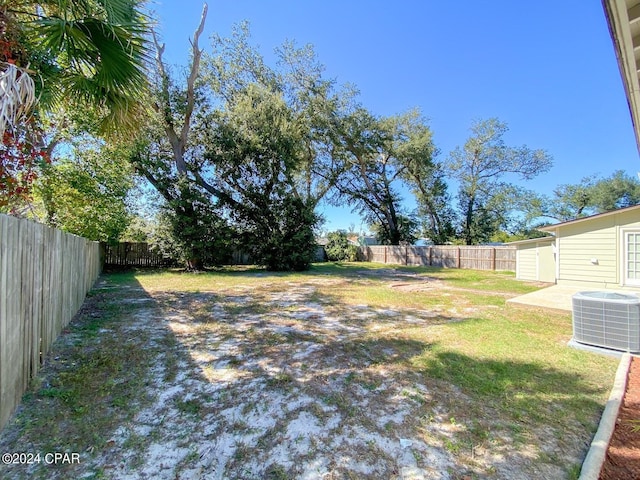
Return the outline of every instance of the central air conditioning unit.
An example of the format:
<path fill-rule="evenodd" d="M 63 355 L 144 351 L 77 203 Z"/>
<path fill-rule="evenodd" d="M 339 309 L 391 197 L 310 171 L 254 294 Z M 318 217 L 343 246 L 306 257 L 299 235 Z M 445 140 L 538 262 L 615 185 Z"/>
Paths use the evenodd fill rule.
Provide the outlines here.
<path fill-rule="evenodd" d="M 635 295 L 611 292 L 596 292 L 579 292 L 572 297 L 573 311 L 573 339 L 577 342 L 590 345 L 634 353 L 640 353 L 640 297 Z"/>

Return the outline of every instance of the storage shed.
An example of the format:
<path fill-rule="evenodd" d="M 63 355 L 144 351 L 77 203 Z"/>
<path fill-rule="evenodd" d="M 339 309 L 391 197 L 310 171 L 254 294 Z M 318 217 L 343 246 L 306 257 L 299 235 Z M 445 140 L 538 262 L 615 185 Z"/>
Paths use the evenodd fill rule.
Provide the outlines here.
<path fill-rule="evenodd" d="M 512 242 L 508 244 L 516 246 L 516 279 L 521 280 L 555 283 L 556 279 L 555 241 L 555 237 L 543 237 L 541 238 L 533 238 L 529 240 L 521 240 L 517 242 Z"/>
<path fill-rule="evenodd" d="M 551 233 L 555 236 L 555 278 L 557 284 L 583 286 L 587 289 L 619 288 L 640 289 L 640 205 L 638 205 L 540 228 L 539 230 Z M 539 251 L 538 255 L 539 269 L 541 263 L 545 263 L 544 269 L 549 267 L 548 256 Z M 526 273 L 528 253 L 524 253 L 523 269 Z M 546 248 L 543 244 L 534 248 Z M 526 249 L 525 244 L 519 248 Z"/>

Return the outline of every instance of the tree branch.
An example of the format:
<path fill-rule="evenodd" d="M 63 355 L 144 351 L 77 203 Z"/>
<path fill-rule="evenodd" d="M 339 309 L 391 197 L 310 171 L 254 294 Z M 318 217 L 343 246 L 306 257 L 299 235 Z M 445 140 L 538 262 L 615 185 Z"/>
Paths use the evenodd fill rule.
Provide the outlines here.
<path fill-rule="evenodd" d="M 184 121 L 180 137 L 180 140 L 183 145 L 186 145 L 187 137 L 190 126 L 190 123 L 195 103 L 195 83 L 198 77 L 200 62 L 203 51 L 198 47 L 199 38 L 204 29 L 205 22 L 208 9 L 208 5 L 204 3 L 200 21 L 198 27 L 194 33 L 194 40 L 191 42 L 193 58 L 190 72 L 187 83 L 187 103 Z"/>
<path fill-rule="evenodd" d="M 165 48 L 165 44 L 160 44 L 154 30 L 152 30 L 152 35 L 156 49 L 156 66 L 161 82 L 161 89 L 160 96 L 164 104 L 155 108 L 160 111 L 164 125 L 163 126 L 173 152 L 173 159 L 176 165 L 177 171 L 182 175 L 186 175 L 187 170 L 184 158 L 184 151 L 185 147 L 178 137 L 175 131 L 170 102 L 169 81 L 169 77 L 164 65 L 162 58 Z"/>
<path fill-rule="evenodd" d="M 175 200 L 175 196 L 171 194 L 169 190 L 148 171 L 142 168 L 136 167 L 136 170 L 144 176 L 154 187 L 168 202 Z"/>
<path fill-rule="evenodd" d="M 198 46 L 199 37 L 203 33 L 208 7 L 205 2 L 199 24 L 194 34 L 194 39 L 191 43 L 193 59 L 189 76 L 187 82 L 187 103 L 182 126 L 179 137 L 175 129 L 173 115 L 170 104 L 169 77 L 164 65 L 162 58 L 165 48 L 165 44 L 160 44 L 154 30 L 151 31 L 156 49 L 156 66 L 161 79 L 161 96 L 165 104 L 161 110 L 164 125 L 164 129 L 172 148 L 174 160 L 178 173 L 183 176 L 187 176 L 187 166 L 184 159 L 191 119 L 195 105 L 195 83 L 198 77 L 200 61 L 203 52 Z"/>
<path fill-rule="evenodd" d="M 241 211 L 245 211 L 246 212 L 250 211 L 243 203 L 239 202 L 226 192 L 212 185 L 205 180 L 198 171 L 192 171 L 195 178 L 195 182 L 214 196 L 226 203 Z"/>

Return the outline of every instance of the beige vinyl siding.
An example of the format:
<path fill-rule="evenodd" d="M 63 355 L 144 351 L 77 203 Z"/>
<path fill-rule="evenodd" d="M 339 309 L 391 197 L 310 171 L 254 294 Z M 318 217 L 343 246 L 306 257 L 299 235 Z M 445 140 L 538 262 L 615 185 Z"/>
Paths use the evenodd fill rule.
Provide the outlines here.
<path fill-rule="evenodd" d="M 537 280 L 536 256 L 537 256 L 536 244 L 524 245 L 518 247 L 517 254 L 517 279 L 524 280 Z"/>
<path fill-rule="evenodd" d="M 574 281 L 600 283 L 617 283 L 617 261 L 618 257 L 617 238 L 615 222 L 615 217 L 606 217 L 588 222 L 570 225 L 560 230 L 559 281 Z M 597 264 L 592 263 L 592 259 L 596 260 Z"/>
<path fill-rule="evenodd" d="M 640 227 L 640 213 L 635 210 L 614 215 L 610 215 L 560 227 L 557 232 L 559 239 L 559 282 L 574 283 L 578 282 L 605 287 L 615 287 L 620 285 L 622 273 L 620 264 L 621 246 L 622 239 L 620 232 L 620 228 L 629 228 Z"/>

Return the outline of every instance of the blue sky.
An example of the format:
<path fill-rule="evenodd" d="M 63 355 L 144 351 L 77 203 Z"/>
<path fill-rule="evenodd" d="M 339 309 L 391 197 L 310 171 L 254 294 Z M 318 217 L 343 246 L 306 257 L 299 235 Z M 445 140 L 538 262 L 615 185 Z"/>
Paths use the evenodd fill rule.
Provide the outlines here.
<path fill-rule="evenodd" d="M 274 49 L 286 40 L 313 44 L 328 77 L 358 86 L 363 105 L 378 115 L 393 115 L 418 106 L 429 122 L 442 160 L 454 148 L 465 143 L 472 120 L 496 117 L 508 124 L 507 145 L 546 149 L 554 158 L 553 170 L 521 185 L 547 195 L 558 184 L 578 182 L 582 177 L 593 174 L 608 175 L 619 168 L 633 174 L 640 170 L 640 164 L 624 90 L 600 0 L 540 0 L 525 3 L 508 0 L 443 2 L 434 0 L 360 1 L 229 0 L 209 3 L 209 13 L 201 45 L 207 47 L 210 33 L 229 35 L 232 25 L 247 19 L 250 23 L 253 41 L 268 60 Z M 165 59 L 171 64 L 187 65 L 189 40 L 200 18 L 203 2 L 157 0 L 152 4 L 160 23 L 158 29 L 166 45 Z M 347 228 L 353 223 L 359 230 L 361 221 L 347 209 L 326 208 L 327 229 Z"/>

